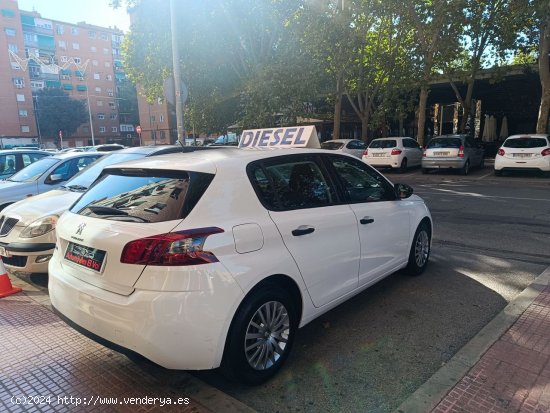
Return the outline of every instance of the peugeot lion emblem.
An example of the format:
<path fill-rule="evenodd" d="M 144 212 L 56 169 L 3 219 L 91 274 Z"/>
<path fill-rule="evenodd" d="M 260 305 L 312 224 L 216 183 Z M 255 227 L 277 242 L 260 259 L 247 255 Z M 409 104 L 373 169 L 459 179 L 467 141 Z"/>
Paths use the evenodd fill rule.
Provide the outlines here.
<path fill-rule="evenodd" d="M 87 223 L 82 223 L 80 224 L 79 224 L 77 228 L 76 235 L 82 235 L 83 229 L 85 228 L 86 224 Z"/>

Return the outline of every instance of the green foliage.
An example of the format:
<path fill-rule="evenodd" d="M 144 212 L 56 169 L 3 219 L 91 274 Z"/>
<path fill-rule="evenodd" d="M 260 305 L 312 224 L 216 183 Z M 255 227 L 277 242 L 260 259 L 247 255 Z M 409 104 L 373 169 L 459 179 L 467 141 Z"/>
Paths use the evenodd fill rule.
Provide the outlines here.
<path fill-rule="evenodd" d="M 61 89 L 57 88 L 43 89 L 34 94 L 37 104 L 38 119 L 42 136 L 56 136 L 60 130 L 68 137 L 75 132 L 80 125 L 87 122 L 89 116 L 85 100 L 79 100 L 70 98 L 68 94 Z"/>
<path fill-rule="evenodd" d="M 120 121 L 119 123 L 137 125 L 139 122 L 139 112 L 137 102 L 137 94 L 135 86 L 127 79 L 121 81 L 117 81 L 117 98 Z"/>

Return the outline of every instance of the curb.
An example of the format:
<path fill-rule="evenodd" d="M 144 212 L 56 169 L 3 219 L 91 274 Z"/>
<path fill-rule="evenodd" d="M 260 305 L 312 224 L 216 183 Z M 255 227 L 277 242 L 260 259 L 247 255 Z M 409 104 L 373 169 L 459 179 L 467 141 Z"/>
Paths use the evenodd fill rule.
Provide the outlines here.
<path fill-rule="evenodd" d="M 429 412 L 434 409 L 437 405 L 447 394 L 469 371 L 480 359 L 485 353 L 517 320 L 532 303 L 550 282 L 550 267 L 548 267 L 523 291 L 515 298 L 492 320 L 448 361 L 446 365 L 441 368 L 397 408 L 392 413 L 404 413 Z"/>
<path fill-rule="evenodd" d="M 199 403 L 204 407 L 213 412 L 244 413 L 255 413 L 256 411 L 243 403 L 221 391 L 203 382 L 199 379 L 184 371 L 177 371 L 178 378 L 170 384 L 177 388 L 185 388 L 186 394 Z M 51 303 L 48 295 L 45 291 L 38 288 L 16 275 L 9 274 L 13 285 L 23 288 L 23 293 L 37 303 L 52 311 Z M 155 365 L 155 369 L 162 369 L 161 375 L 170 382 L 172 370 L 167 370 Z"/>

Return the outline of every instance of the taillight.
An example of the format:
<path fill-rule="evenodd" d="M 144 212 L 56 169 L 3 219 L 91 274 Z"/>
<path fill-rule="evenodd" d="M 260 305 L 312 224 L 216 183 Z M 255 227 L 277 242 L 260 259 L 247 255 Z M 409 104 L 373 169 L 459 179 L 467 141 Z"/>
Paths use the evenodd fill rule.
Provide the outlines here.
<path fill-rule="evenodd" d="M 368 156 L 368 149 L 365 149 L 364 154 L 363 152 L 363 156 Z"/>
<path fill-rule="evenodd" d="M 541 152 L 542 157 L 543 156 L 550 156 L 550 148 L 547 148 L 545 149 Z"/>
<path fill-rule="evenodd" d="M 459 157 L 463 158 L 464 156 L 464 147 L 462 144 L 459 149 L 458 156 Z"/>
<path fill-rule="evenodd" d="M 393 150 L 392 148 L 391 155 L 400 155 L 402 152 L 402 150 L 395 148 Z"/>
<path fill-rule="evenodd" d="M 423 157 L 427 157 L 427 148 L 428 147 L 424 146 L 423 151 Z"/>
<path fill-rule="evenodd" d="M 210 263 L 219 261 L 213 253 L 202 250 L 207 236 L 224 232 L 224 230 L 216 227 L 208 227 L 156 235 L 132 241 L 126 244 L 123 249 L 120 260 L 121 263 L 129 264 L 163 266 L 176 266 L 197 265 Z"/>
<path fill-rule="evenodd" d="M 497 153 L 499 156 L 504 156 L 505 154 L 505 153 L 504 149 L 500 148 Z"/>

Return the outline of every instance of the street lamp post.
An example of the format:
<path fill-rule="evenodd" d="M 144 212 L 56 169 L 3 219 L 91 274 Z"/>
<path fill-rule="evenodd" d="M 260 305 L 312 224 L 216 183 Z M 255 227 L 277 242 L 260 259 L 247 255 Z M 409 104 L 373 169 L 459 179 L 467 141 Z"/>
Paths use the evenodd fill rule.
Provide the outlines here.
<path fill-rule="evenodd" d="M 86 95 L 87 99 L 88 110 L 89 114 L 89 118 L 91 134 L 92 142 L 92 146 L 95 146 L 95 141 L 93 123 L 91 109 L 89 95 L 88 85 L 87 80 L 87 76 L 85 76 Z"/>

